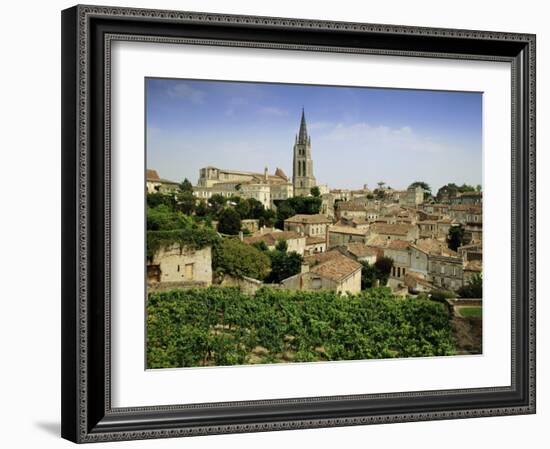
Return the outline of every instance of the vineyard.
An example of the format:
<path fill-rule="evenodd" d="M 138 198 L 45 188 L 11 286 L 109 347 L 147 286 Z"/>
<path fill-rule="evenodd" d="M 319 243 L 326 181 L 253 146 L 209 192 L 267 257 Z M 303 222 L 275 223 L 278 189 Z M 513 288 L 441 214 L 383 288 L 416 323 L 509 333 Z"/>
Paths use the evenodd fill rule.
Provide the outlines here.
<path fill-rule="evenodd" d="M 150 294 L 147 306 L 147 368 L 236 365 L 243 364 L 371 359 L 451 355 L 455 353 L 448 312 L 442 304 L 420 299 L 395 299 L 386 288 L 367 290 L 356 296 L 342 296 L 329 292 L 312 293 L 262 289 L 253 296 L 245 296 L 238 289 L 213 287 L 207 289 L 181 290 Z"/>

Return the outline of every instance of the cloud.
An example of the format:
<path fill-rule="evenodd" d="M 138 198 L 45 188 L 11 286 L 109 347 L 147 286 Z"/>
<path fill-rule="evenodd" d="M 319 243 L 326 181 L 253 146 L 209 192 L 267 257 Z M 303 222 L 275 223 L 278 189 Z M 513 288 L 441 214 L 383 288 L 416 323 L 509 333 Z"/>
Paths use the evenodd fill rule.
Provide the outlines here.
<path fill-rule="evenodd" d="M 171 98 L 185 99 L 189 101 L 194 104 L 203 104 L 206 94 L 202 90 L 192 87 L 188 84 L 180 82 L 170 86 L 170 87 L 167 91 L 168 96 L 173 97 Z"/>
<path fill-rule="evenodd" d="M 323 138 L 335 142 L 361 142 L 367 145 L 371 148 L 375 148 L 381 151 L 403 151 L 421 153 L 440 153 L 448 149 L 446 146 L 433 140 L 428 137 L 419 135 L 409 126 L 394 128 L 387 126 L 374 126 L 364 122 L 350 125 L 336 124 Z"/>

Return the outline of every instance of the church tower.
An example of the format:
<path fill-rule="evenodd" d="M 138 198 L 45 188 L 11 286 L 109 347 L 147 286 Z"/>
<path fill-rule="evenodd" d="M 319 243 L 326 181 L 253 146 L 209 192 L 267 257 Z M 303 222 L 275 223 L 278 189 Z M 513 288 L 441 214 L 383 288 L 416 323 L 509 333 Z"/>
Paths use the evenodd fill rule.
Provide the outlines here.
<path fill-rule="evenodd" d="M 316 181 L 313 175 L 313 162 L 311 156 L 311 139 L 308 135 L 304 111 L 302 108 L 302 114 L 299 132 L 295 139 L 293 161 L 293 176 L 294 196 L 306 196 L 310 194 L 310 189 L 316 185 Z"/>

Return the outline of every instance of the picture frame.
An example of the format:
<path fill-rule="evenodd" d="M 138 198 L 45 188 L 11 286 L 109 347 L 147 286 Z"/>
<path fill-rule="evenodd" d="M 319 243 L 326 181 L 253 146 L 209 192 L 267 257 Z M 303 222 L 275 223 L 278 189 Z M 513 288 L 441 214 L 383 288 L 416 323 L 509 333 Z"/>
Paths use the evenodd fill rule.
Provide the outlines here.
<path fill-rule="evenodd" d="M 231 433 L 524 414 L 535 414 L 535 35 L 525 34 L 310 20 L 79 5 L 62 11 L 62 437 L 77 443 Z M 121 40 L 147 42 L 159 45 L 185 43 L 251 48 L 344 53 L 460 60 L 502 61 L 511 65 L 511 98 L 512 210 L 511 357 L 509 386 L 349 395 L 127 407 L 112 407 L 111 348 L 111 247 L 113 243 L 111 236 L 111 122 L 110 109 L 111 43 Z"/>

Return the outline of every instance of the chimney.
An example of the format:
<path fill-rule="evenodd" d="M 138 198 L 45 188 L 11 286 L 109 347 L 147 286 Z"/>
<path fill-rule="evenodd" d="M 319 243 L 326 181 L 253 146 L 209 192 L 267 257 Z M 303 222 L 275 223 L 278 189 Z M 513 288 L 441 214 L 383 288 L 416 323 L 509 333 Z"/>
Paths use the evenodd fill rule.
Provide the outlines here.
<path fill-rule="evenodd" d="M 242 242 L 244 239 L 244 235 L 242 231 L 239 231 L 238 237 L 239 235 L 239 240 Z"/>
<path fill-rule="evenodd" d="M 264 179 L 267 183 L 268 179 L 268 169 L 267 165 L 264 169 Z"/>

